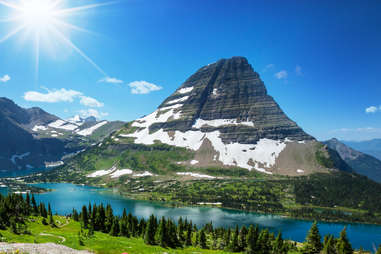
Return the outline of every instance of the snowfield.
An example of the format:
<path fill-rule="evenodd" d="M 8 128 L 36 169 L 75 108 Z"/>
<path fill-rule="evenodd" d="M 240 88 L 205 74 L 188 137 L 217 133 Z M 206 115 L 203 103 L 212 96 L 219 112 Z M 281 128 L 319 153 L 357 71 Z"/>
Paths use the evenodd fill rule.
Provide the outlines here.
<path fill-rule="evenodd" d="M 116 168 L 114 165 L 113 167 L 107 170 L 99 170 L 92 173 L 88 175 L 86 176 L 90 178 L 91 178 L 103 176 L 113 173 L 116 169 Z"/>
<path fill-rule="evenodd" d="M 205 178 L 210 179 L 214 179 L 217 177 L 201 174 L 189 172 L 178 172 L 175 174 L 183 176 L 189 176 L 197 178 Z"/>
<path fill-rule="evenodd" d="M 120 169 L 122 170 L 117 170 L 110 175 L 112 179 L 113 178 L 117 178 L 124 175 L 131 174 L 134 172 L 130 169 Z"/>
<path fill-rule="evenodd" d="M 79 135 L 83 136 L 87 136 L 91 135 L 94 131 L 108 123 L 107 121 L 103 121 L 99 123 L 98 123 L 95 125 L 89 128 L 82 130 L 76 133 Z"/>
<path fill-rule="evenodd" d="M 198 150 L 206 139 L 210 141 L 214 149 L 218 155 L 215 159 L 221 162 L 225 165 L 232 166 L 236 166 L 250 170 L 254 169 L 265 173 L 272 174 L 264 168 L 271 168 L 275 163 L 276 159 L 286 146 L 287 141 L 264 139 L 259 140 L 256 144 L 244 144 L 236 143 L 224 144 L 221 139 L 219 131 L 208 132 L 194 131 L 193 130 L 185 132 L 175 131 L 174 135 L 170 136 L 162 129 L 150 134 L 148 128 L 155 120 L 156 112 L 144 118 L 144 122 L 135 121 L 131 126 L 142 127 L 145 129 L 139 130 L 131 134 L 119 134 L 123 137 L 131 137 L 135 138 L 134 143 L 139 144 L 152 145 L 155 141 L 159 141 L 165 144 L 187 148 L 196 151 Z M 163 121 L 165 119 L 159 119 Z"/>

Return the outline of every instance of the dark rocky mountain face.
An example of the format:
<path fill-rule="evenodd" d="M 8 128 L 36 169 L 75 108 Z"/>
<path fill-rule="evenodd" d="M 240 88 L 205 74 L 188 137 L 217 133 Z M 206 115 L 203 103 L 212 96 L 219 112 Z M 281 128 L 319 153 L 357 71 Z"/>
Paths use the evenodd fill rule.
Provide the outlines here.
<path fill-rule="evenodd" d="M 207 121 L 218 119 L 234 119 L 238 123 L 251 123 L 253 124 L 231 125 L 226 125 L 224 128 L 218 127 L 221 132 L 221 138 L 225 143 L 236 142 L 249 144 L 254 143 L 263 138 L 278 140 L 284 140 L 286 137 L 292 140 L 314 140 L 311 136 L 307 134 L 294 122 L 287 117 L 272 97 L 268 95 L 264 83 L 248 62 L 246 58 L 240 57 L 234 57 L 230 59 L 223 59 L 200 69 L 187 80 L 175 93 L 170 96 L 159 106 L 159 110 L 164 110 L 182 103 L 181 107 L 176 108 L 175 112 L 181 112 L 181 119 L 171 119 L 164 123 L 156 123 L 149 127 L 153 130 L 162 129 L 169 131 L 174 130 L 187 131 L 192 129 L 196 122 L 200 119 Z M 206 124 L 200 127 L 211 131 L 215 128 Z"/>
<path fill-rule="evenodd" d="M 252 169 L 271 174 L 301 175 L 316 172 L 326 172 L 341 165 L 347 165 L 337 156 L 343 164 L 338 163 L 328 148 L 303 131 L 295 122 L 288 118 L 271 96 L 269 96 L 263 82 L 244 57 L 234 57 L 230 59 L 224 59 L 201 68 L 189 78 L 151 114 L 132 122 L 128 128 L 122 130 L 118 133 L 119 137 L 114 139 L 115 143 L 127 143 L 132 141 L 136 144 L 151 145 L 159 142 L 169 145 L 186 148 L 194 151 L 195 155 L 193 160 L 176 163 L 195 167 L 238 167 Z"/>
<path fill-rule="evenodd" d="M 381 161 L 372 156 L 355 150 L 336 139 L 332 139 L 324 142 L 330 148 L 336 151 L 340 156 L 355 172 L 359 174 L 364 175 L 373 180 L 381 183 Z"/>

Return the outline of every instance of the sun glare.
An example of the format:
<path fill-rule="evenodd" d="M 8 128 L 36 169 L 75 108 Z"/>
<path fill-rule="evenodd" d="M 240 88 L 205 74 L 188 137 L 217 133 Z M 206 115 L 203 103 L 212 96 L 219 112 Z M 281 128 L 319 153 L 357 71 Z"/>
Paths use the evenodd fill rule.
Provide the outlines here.
<path fill-rule="evenodd" d="M 21 10 L 21 19 L 24 24 L 29 27 L 33 29 L 41 29 L 52 23 L 56 17 L 55 18 L 55 13 L 57 10 L 57 6 L 47 1 L 41 0 L 31 0 L 22 3 Z"/>
<path fill-rule="evenodd" d="M 71 48 L 76 52 L 101 73 L 102 75 L 107 76 L 107 74 L 69 38 L 67 32 L 71 30 L 82 32 L 88 32 L 87 30 L 67 22 L 67 18 L 68 18 L 79 12 L 84 12 L 90 9 L 111 4 L 115 2 L 107 2 L 71 7 L 69 8 L 65 6 L 70 2 L 67 0 L 21 0 L 17 1 L 13 0 L 0 0 L 0 6 L 4 6 L 10 9 L 9 15 L 6 18 L 0 17 L 0 22 L 11 23 L 15 25 L 14 28 L 4 35 L 0 35 L 0 43 L 1 43 L 22 32 L 34 42 L 34 49 L 36 57 L 36 76 L 38 79 L 39 62 L 40 56 L 41 38 L 55 43 L 59 42 Z"/>

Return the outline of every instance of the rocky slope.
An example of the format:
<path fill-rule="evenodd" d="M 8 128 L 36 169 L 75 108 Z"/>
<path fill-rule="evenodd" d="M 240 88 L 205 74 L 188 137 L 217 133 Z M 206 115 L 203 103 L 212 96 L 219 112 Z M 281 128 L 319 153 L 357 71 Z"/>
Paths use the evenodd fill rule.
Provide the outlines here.
<path fill-rule="evenodd" d="M 373 180 L 381 183 L 381 161 L 372 156 L 366 154 L 355 150 L 336 139 L 333 139 L 323 142 L 328 145 L 328 147 L 338 152 L 341 157 L 355 172 L 359 174 L 364 175 Z"/>
<path fill-rule="evenodd" d="M 195 167 L 238 167 L 250 170 L 255 170 L 270 174 L 301 175 L 316 172 L 325 172 L 331 169 L 338 168 L 337 160 L 334 160 L 328 148 L 303 131 L 295 122 L 288 118 L 271 96 L 268 95 L 264 84 L 245 57 L 234 57 L 230 59 L 224 59 L 201 68 L 189 78 L 151 114 L 136 120 L 114 135 L 113 143 L 117 144 L 132 143 L 146 145 L 152 145 L 156 143 L 162 143 L 177 147 L 182 147 L 194 152 L 194 157 L 188 161 L 178 161 L 177 164 Z"/>
<path fill-rule="evenodd" d="M 105 121 L 98 122 L 94 119 L 82 119 L 78 117 L 67 120 L 63 120 L 38 108 L 23 109 L 7 98 L 0 98 L 0 168 L 1 172 L 16 170 L 39 168 L 62 164 L 61 160 L 63 156 L 69 156 L 89 146 L 91 142 L 97 142 L 122 125 L 122 123 L 109 123 Z"/>

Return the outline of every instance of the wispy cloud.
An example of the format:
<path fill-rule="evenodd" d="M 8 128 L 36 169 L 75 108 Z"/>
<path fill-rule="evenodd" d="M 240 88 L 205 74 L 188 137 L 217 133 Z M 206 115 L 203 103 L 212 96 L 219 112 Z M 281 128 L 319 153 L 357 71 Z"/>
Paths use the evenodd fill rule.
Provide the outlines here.
<path fill-rule="evenodd" d="M 288 72 L 285 70 L 281 70 L 281 71 L 274 74 L 277 79 L 286 79 L 288 76 Z"/>
<path fill-rule="evenodd" d="M 380 112 L 381 110 L 381 106 L 377 107 L 375 106 L 370 106 L 366 108 L 365 111 L 365 112 L 369 114 L 372 113 Z"/>
<path fill-rule="evenodd" d="M 128 85 L 131 89 L 131 93 L 134 94 L 147 94 L 151 92 L 161 90 L 162 88 L 162 87 L 146 81 L 135 81 L 128 84 Z"/>
<path fill-rule="evenodd" d="M 106 77 L 102 79 L 97 82 L 104 83 L 118 84 L 122 84 L 123 82 L 124 81 L 116 78 L 110 77 Z"/>
<path fill-rule="evenodd" d="M 2 77 L 0 77 L 0 81 L 1 83 L 5 83 L 11 80 L 11 77 L 10 76 L 6 74 L 7 75 L 5 75 Z"/>
<path fill-rule="evenodd" d="M 368 133 L 373 132 L 371 133 L 377 132 L 381 133 L 381 128 L 369 127 L 362 127 L 358 128 L 343 128 L 332 130 L 331 133 L 340 133 L 357 132 L 366 132 Z"/>
<path fill-rule="evenodd" d="M 297 65 L 295 68 L 295 72 L 297 76 L 302 76 L 303 75 L 302 68 L 300 65 Z"/>
<path fill-rule="evenodd" d="M 24 94 L 24 98 L 26 101 L 41 102 L 51 103 L 66 102 L 73 102 L 78 99 L 80 104 L 90 107 L 103 107 L 104 104 L 91 97 L 86 96 L 82 93 L 78 91 L 72 90 L 68 90 L 64 88 L 57 90 L 51 90 L 44 88 L 48 92 L 44 93 L 33 91 L 29 91 Z"/>
<path fill-rule="evenodd" d="M 263 68 L 262 72 L 266 72 L 274 68 L 276 66 L 273 64 L 269 64 L 267 65 L 266 65 L 264 69 Z"/>
<path fill-rule="evenodd" d="M 84 118 L 86 118 L 92 116 L 98 119 L 109 115 L 107 112 L 99 112 L 98 110 L 90 108 L 91 109 L 84 109 L 79 111 L 80 115 Z"/>

